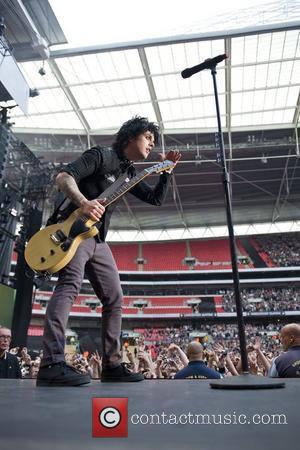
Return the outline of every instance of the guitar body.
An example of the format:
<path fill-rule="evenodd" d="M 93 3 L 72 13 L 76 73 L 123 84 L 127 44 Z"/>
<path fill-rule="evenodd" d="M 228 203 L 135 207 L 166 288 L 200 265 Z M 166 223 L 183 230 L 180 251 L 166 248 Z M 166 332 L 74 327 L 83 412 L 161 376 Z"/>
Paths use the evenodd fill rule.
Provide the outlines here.
<path fill-rule="evenodd" d="M 37 232 L 29 241 L 25 250 L 25 258 L 27 263 L 33 270 L 42 274 L 52 274 L 57 272 L 68 264 L 75 254 L 78 247 L 83 240 L 90 238 L 98 234 L 101 223 L 82 217 L 80 208 L 78 208 L 62 223 L 51 225 Z M 112 191 L 110 187 L 101 194 L 102 198 L 106 198 L 105 207 L 119 199 L 134 186 L 152 173 L 159 173 L 173 168 L 175 163 L 166 159 L 165 161 L 142 171 L 141 173 L 130 179 L 124 181 L 123 186 L 115 185 L 115 191 Z"/>
<path fill-rule="evenodd" d="M 78 247 L 83 240 L 90 238 L 98 234 L 99 230 L 95 225 L 96 222 L 91 219 L 84 221 L 80 215 L 80 210 L 76 209 L 64 222 L 48 226 L 36 233 L 29 241 L 25 249 L 25 258 L 28 265 L 36 272 L 53 274 L 65 267 L 73 257 Z"/>

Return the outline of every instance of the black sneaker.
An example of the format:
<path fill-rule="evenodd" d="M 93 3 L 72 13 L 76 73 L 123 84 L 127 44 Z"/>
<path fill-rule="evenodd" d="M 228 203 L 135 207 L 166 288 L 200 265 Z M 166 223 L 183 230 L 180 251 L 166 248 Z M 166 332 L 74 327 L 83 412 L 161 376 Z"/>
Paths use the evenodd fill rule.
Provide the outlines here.
<path fill-rule="evenodd" d="M 144 378 L 143 374 L 139 373 L 134 373 L 129 370 L 126 365 L 126 363 L 121 363 L 120 365 L 115 368 L 104 368 L 102 371 L 101 378 L 101 382 L 135 382 L 144 380 Z"/>
<path fill-rule="evenodd" d="M 51 386 L 55 387 L 60 386 L 77 386 L 89 383 L 91 381 L 89 375 L 81 373 L 73 367 L 69 365 L 64 362 L 60 362 L 43 367 L 40 367 L 39 371 L 37 375 L 37 379 L 36 386 Z"/>

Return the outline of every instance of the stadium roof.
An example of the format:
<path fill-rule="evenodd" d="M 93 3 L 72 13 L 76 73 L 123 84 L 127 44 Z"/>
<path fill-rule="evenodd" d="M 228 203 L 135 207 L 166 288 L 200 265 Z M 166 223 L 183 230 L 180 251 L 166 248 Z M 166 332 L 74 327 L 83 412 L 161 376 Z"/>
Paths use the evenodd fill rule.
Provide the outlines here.
<path fill-rule="evenodd" d="M 48 58 L 32 61 L 24 61 L 20 65 L 29 85 L 39 90 L 40 96 L 30 99 L 28 117 L 17 107 L 12 112 L 15 131 L 64 133 L 69 134 L 113 134 L 126 119 L 137 114 L 158 122 L 165 133 L 207 132 L 215 129 L 216 122 L 212 80 L 209 70 L 183 81 L 179 73 L 184 69 L 219 54 L 227 53 L 229 59 L 218 65 L 218 85 L 220 106 L 224 130 L 233 131 L 241 128 L 282 127 L 295 127 L 299 117 L 300 55 L 299 30 L 300 20 L 293 20 L 298 12 L 294 10 L 288 22 L 280 23 L 272 16 L 276 23 L 240 28 L 229 28 L 225 31 L 186 32 L 180 35 L 116 44 L 107 44 L 83 48 L 52 50 Z M 36 35 L 44 39 L 45 56 L 47 52 L 47 44 L 57 44 L 66 40 L 49 5 L 48 10 L 52 34 L 44 23 L 45 34 L 41 36 L 36 28 Z M 22 53 L 16 49 L 18 61 L 35 58 L 22 43 Z M 19 27 L 13 22 L 14 27 L 10 34 L 16 45 L 18 39 L 24 39 L 24 28 L 18 37 Z M 42 12 L 40 1 L 32 0 L 25 3 L 37 14 Z M 46 74 L 41 77 L 39 70 L 43 66 Z M 245 24 L 245 15 L 241 15 L 241 22 Z M 40 53 L 43 44 L 41 40 L 39 46 Z M 226 26 L 233 26 L 231 20 Z M 27 22 L 26 31 L 31 26 Z"/>
<path fill-rule="evenodd" d="M 299 1 L 269 3 L 269 18 L 260 19 L 249 11 L 233 23 L 232 17 L 224 16 L 224 31 L 220 30 L 220 18 L 201 32 L 195 26 L 177 35 L 131 42 L 70 49 L 51 50 L 47 58 L 48 45 L 33 45 L 33 37 L 39 35 L 49 43 L 64 43 L 65 37 L 48 3 L 37 0 L 22 2 L 36 13 L 26 26 L 26 40 L 17 26 L 13 34 L 16 57 L 29 85 L 38 89 L 41 95 L 30 100 L 27 118 L 18 107 L 12 110 L 13 129 L 28 146 L 47 159 L 55 161 L 67 161 L 73 159 L 86 147 L 95 143 L 110 146 L 112 136 L 124 121 L 137 114 L 158 122 L 162 130 L 161 150 L 174 146 L 183 152 L 183 162 L 178 166 L 167 202 L 159 213 L 128 196 L 120 205 L 112 225 L 113 229 L 187 228 L 208 225 L 221 225 L 225 223 L 225 216 L 220 168 L 217 162 L 213 134 L 217 129 L 212 80 L 209 71 L 204 71 L 187 80 L 181 79 L 180 72 L 185 68 L 222 53 L 227 53 L 228 59 L 219 65 L 217 78 L 222 122 L 233 187 L 235 223 L 245 223 L 300 219 L 300 186 L 298 130 L 300 109 L 300 82 Z M 42 20 L 44 4 L 48 5 L 48 27 Z M 290 4 L 289 15 L 284 15 L 284 7 Z M 38 72 L 41 66 L 46 71 L 45 77 Z M 8 13 L 8 34 L 12 29 Z M 18 19 L 24 23 L 19 10 Z"/>

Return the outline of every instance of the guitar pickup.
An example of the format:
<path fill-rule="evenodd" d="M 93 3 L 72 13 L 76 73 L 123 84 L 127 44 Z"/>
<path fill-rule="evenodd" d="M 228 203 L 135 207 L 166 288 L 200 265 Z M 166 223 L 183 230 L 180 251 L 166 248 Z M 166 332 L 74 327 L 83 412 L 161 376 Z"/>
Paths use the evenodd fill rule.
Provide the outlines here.
<path fill-rule="evenodd" d="M 55 233 L 50 235 L 51 240 L 57 245 L 63 242 L 67 239 L 67 237 L 62 230 L 57 230 Z"/>

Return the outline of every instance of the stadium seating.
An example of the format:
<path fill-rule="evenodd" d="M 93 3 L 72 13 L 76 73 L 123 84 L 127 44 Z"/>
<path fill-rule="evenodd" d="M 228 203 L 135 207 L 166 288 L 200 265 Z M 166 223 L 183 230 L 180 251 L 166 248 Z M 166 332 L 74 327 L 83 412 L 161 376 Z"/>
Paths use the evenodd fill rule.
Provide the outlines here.
<path fill-rule="evenodd" d="M 117 264 L 118 269 L 121 271 L 138 271 L 138 266 L 136 260 L 138 256 L 138 244 L 117 244 L 119 245 L 111 244 L 110 247 Z"/>
<path fill-rule="evenodd" d="M 43 326 L 33 326 L 31 325 L 28 329 L 27 335 L 30 336 L 43 336 L 44 329 Z"/>
<path fill-rule="evenodd" d="M 144 243 L 142 247 L 143 251 L 143 257 L 145 260 L 145 264 L 143 265 L 143 269 L 149 271 L 160 271 L 181 270 L 185 270 L 189 268 L 187 266 L 183 265 L 183 261 L 186 256 L 186 245 L 184 241 L 176 241 L 178 242 L 164 243 Z"/>
<path fill-rule="evenodd" d="M 228 239 L 209 239 L 211 240 L 190 241 L 191 257 L 196 258 L 198 262 L 195 267 L 196 270 L 218 270 L 231 269 L 231 257 L 229 243 Z M 247 257 L 248 255 L 238 238 L 237 243 L 238 256 L 242 256 Z M 239 263 L 239 265 L 241 268 L 245 266 Z M 251 263 L 247 267 L 253 267 Z"/>
<path fill-rule="evenodd" d="M 257 251 L 259 255 L 267 265 L 269 267 L 276 267 L 276 265 L 272 260 L 271 258 L 263 248 L 261 243 L 258 242 L 255 238 L 256 237 L 252 237 L 250 240 L 250 241 L 252 245 Z"/>
<path fill-rule="evenodd" d="M 86 313 L 91 313 L 91 308 L 87 306 L 85 306 L 73 305 L 71 308 L 71 314 L 72 312 L 81 313 L 79 312 Z"/>
<path fill-rule="evenodd" d="M 135 262 L 138 255 L 138 244 L 112 244 L 111 248 L 119 269 L 123 271 L 134 271 L 138 270 L 149 271 L 166 271 L 189 270 L 209 270 L 213 269 L 218 270 L 231 269 L 231 259 L 228 239 L 213 239 L 196 241 L 192 240 L 188 243 L 185 241 L 178 241 L 159 243 L 141 243 L 139 257 L 143 258 L 144 263 L 139 265 Z M 240 241 L 237 239 L 238 256 L 248 257 L 248 256 Z M 188 266 L 184 261 L 186 257 L 196 258 L 196 265 L 192 266 Z M 187 245 L 190 245 L 190 255 L 188 257 Z M 253 267 L 251 262 L 247 267 Z M 240 264 L 240 269 L 246 266 Z"/>
<path fill-rule="evenodd" d="M 192 308 L 188 307 L 158 307 L 154 308 L 150 307 L 144 308 L 143 313 L 144 314 L 160 314 L 158 315 L 167 314 L 192 314 Z"/>
<path fill-rule="evenodd" d="M 191 297 L 160 297 L 156 298 L 152 297 L 149 299 L 149 303 L 150 303 L 152 307 L 159 306 L 182 306 L 184 305 L 186 300 Z"/>
<path fill-rule="evenodd" d="M 223 303 L 223 297 L 220 295 L 216 296 L 214 296 L 215 308 L 216 312 L 218 313 L 222 313 L 224 312 Z"/>
<path fill-rule="evenodd" d="M 42 310 L 42 308 L 41 304 L 35 302 L 34 304 L 33 302 L 32 309 L 37 310 Z"/>

